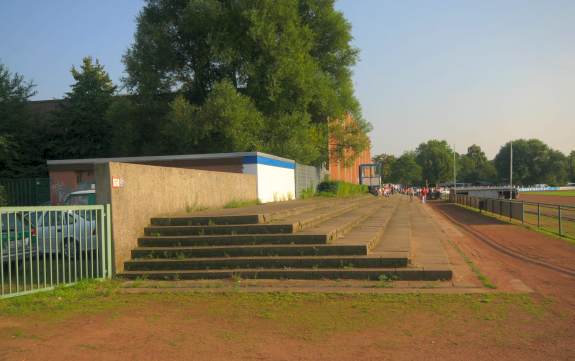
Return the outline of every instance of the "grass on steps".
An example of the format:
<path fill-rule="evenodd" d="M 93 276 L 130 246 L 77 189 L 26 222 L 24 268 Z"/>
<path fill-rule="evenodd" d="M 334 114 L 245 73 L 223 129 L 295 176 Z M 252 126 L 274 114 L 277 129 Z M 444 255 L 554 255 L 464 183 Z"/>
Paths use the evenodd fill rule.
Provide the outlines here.
<path fill-rule="evenodd" d="M 258 199 L 254 200 L 233 200 L 224 205 L 224 208 L 237 208 L 249 206 L 258 205 L 262 204 L 262 202 Z"/>

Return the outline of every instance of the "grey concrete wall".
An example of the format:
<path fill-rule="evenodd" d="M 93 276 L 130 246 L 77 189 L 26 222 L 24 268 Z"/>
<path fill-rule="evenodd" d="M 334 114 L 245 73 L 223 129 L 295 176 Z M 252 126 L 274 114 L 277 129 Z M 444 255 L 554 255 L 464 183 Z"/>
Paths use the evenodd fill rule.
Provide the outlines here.
<path fill-rule="evenodd" d="M 296 162 L 295 169 L 295 188 L 296 198 L 300 197 L 303 190 L 310 188 L 316 189 L 318 184 L 323 181 L 324 177 L 329 173 L 324 168 L 305 165 L 300 164 Z"/>
<path fill-rule="evenodd" d="M 256 177 L 252 175 L 152 166 L 111 162 L 109 163 L 96 165 L 95 171 L 97 200 L 99 204 L 110 203 L 112 214 L 112 232 L 115 272 L 123 272 L 123 262 L 129 259 L 131 250 L 137 246 L 137 238 L 143 234 L 144 229 L 150 222 L 151 217 L 183 212 L 189 209 L 202 207 L 215 208 L 221 207 L 233 200 L 257 200 Z M 120 187 L 113 187 L 113 178 L 120 180 Z"/>

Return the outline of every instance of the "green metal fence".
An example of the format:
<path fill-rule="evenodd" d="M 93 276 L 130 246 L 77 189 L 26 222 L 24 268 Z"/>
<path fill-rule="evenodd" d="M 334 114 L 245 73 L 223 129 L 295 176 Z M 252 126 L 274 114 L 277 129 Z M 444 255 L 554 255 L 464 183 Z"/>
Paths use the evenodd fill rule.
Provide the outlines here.
<path fill-rule="evenodd" d="M 111 223 L 109 205 L 97 205 L 95 206 L 55 206 L 33 207 L 0 207 L 0 257 L 2 264 L 0 271 L 0 297 L 10 297 L 52 288 L 59 285 L 72 284 L 80 280 L 89 278 L 93 279 L 110 278 L 112 274 Z"/>
<path fill-rule="evenodd" d="M 514 200 L 483 198 L 475 197 L 464 195 L 457 195 L 455 199 L 452 194 L 450 201 L 466 206 L 477 209 L 481 212 L 486 212 L 494 214 L 532 226 L 561 236 L 575 239 L 575 206 L 565 205 L 530 202 Z"/>
<path fill-rule="evenodd" d="M 50 201 L 50 183 L 49 178 L 24 178 L 18 179 L 4 178 L 0 178 L 0 186 L 3 190 L 7 205 L 12 206 L 32 206 L 48 204 Z"/>

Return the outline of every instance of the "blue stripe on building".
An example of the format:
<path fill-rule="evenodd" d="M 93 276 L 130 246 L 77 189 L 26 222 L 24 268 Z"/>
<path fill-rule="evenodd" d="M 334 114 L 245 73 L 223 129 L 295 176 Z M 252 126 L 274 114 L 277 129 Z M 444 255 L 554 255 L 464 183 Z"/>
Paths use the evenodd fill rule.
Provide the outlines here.
<path fill-rule="evenodd" d="M 261 156 L 244 156 L 243 159 L 243 164 L 259 164 L 272 166 L 290 169 L 295 169 L 295 162 L 293 163 L 275 159 L 265 157 Z"/>

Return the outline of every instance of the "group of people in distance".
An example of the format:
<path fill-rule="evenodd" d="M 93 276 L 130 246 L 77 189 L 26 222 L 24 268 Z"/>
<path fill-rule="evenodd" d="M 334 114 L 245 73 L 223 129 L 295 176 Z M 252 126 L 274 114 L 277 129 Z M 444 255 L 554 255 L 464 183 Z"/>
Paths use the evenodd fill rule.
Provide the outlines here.
<path fill-rule="evenodd" d="M 388 197 L 394 194 L 396 191 L 401 193 L 410 197 L 411 202 L 415 196 L 419 197 L 422 203 L 426 203 L 428 197 L 431 190 L 426 186 L 419 188 L 410 187 L 402 188 L 397 188 L 391 185 L 385 185 L 378 188 L 377 195 L 379 196 Z"/>
<path fill-rule="evenodd" d="M 405 188 L 403 193 L 409 195 L 411 201 L 413 200 L 414 196 L 418 196 L 420 199 L 422 203 L 426 203 L 430 190 L 427 186 L 424 186 L 423 188 L 417 189 L 413 187 Z"/>
<path fill-rule="evenodd" d="M 394 188 L 389 185 L 384 185 L 383 187 L 379 187 L 377 191 L 378 192 L 378 196 L 388 197 L 392 195 L 394 192 Z"/>

